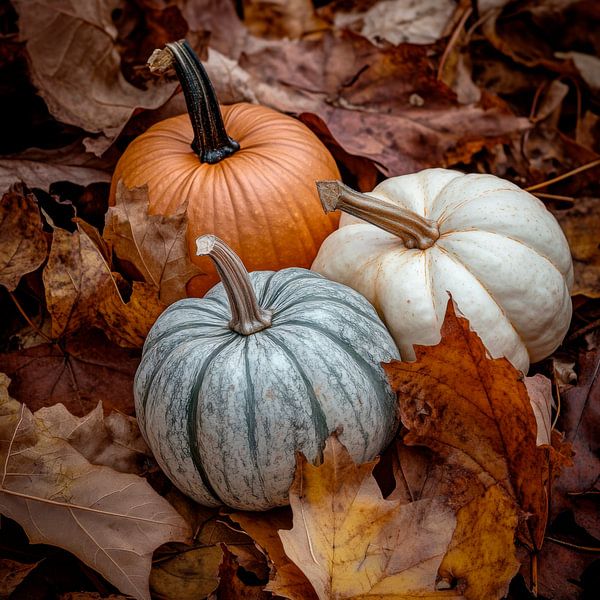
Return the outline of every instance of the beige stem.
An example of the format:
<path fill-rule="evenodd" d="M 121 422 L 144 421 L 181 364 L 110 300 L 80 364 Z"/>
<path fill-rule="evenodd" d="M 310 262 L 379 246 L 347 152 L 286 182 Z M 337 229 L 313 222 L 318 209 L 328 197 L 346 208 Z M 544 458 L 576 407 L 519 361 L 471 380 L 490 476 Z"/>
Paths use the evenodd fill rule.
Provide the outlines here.
<path fill-rule="evenodd" d="M 406 247 L 424 249 L 431 247 L 439 237 L 439 228 L 437 222 L 421 216 L 405 208 L 399 207 L 369 195 L 358 192 L 339 181 L 317 181 L 318 192 L 324 209 L 327 213 L 339 209 L 351 215 L 366 221 L 401 238 Z"/>
<path fill-rule="evenodd" d="M 214 263 L 223 284 L 229 300 L 232 318 L 229 324 L 229 328 L 243 335 L 249 335 L 270 327 L 272 318 L 272 311 L 264 309 L 259 305 L 248 274 L 240 258 L 220 239 L 213 235 L 204 235 L 196 239 L 197 256 L 208 256 Z"/>

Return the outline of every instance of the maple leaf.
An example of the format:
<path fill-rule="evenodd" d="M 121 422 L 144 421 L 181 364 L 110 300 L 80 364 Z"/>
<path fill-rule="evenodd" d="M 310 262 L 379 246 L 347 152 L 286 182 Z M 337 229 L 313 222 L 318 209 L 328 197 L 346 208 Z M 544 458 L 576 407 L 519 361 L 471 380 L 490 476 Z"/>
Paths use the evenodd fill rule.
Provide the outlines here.
<path fill-rule="evenodd" d="M 452 509 L 440 498 L 427 498 L 407 504 L 392 500 L 384 500 L 372 473 L 375 462 L 356 465 L 345 448 L 334 434 L 326 443 L 323 462 L 320 466 L 312 466 L 303 456 L 299 456 L 295 478 L 290 490 L 290 502 L 294 515 L 294 525 L 291 531 L 279 531 L 286 554 L 308 577 L 320 599 L 365 598 L 460 598 L 458 592 L 436 592 L 435 587 L 438 568 L 446 551 L 456 524 Z"/>
<path fill-rule="evenodd" d="M 536 420 L 522 376 L 505 358 L 490 359 L 482 342 L 470 328 L 467 320 L 456 316 L 453 303 L 449 301 L 440 344 L 433 346 L 415 346 L 417 361 L 410 363 L 395 361 L 383 366 L 392 386 L 397 391 L 402 421 L 409 431 L 403 440 L 409 445 L 425 445 L 446 459 L 476 474 L 486 488 L 496 486 L 519 507 L 527 526 L 520 528 L 521 537 L 530 549 L 539 549 L 542 543 L 548 511 L 546 488 L 549 475 L 548 451 L 536 445 L 537 429 Z"/>
<path fill-rule="evenodd" d="M 91 465 L 71 444 L 56 435 L 43 420 L 44 414 L 34 414 L 23 405 L 8 396 L 8 378 L 0 373 L 0 462 L 2 469 L 0 476 L 0 512 L 21 524 L 32 543 L 44 543 L 61 547 L 73 553 L 89 566 L 99 572 L 123 592 L 142 600 L 150 600 L 148 582 L 153 550 L 165 542 L 187 539 L 189 531 L 182 517 L 139 476 L 116 472 L 108 467 Z"/>
<path fill-rule="evenodd" d="M 185 208 L 170 216 L 154 215 L 149 214 L 147 186 L 129 189 L 120 181 L 117 186 L 116 205 L 108 209 L 103 237 L 112 245 L 115 255 L 134 266 L 147 283 L 151 284 L 158 290 L 161 301 L 168 305 L 186 296 L 185 286 L 192 277 L 203 272 L 190 261 L 186 239 L 187 223 Z"/>
<path fill-rule="evenodd" d="M 42 229 L 42 223 L 39 209 L 34 196 L 21 186 L 17 185 L 2 196 L 0 203 L 0 284 L 12 291 L 16 288 L 22 276 L 37 269 L 44 261 L 48 252 L 46 236 Z"/>

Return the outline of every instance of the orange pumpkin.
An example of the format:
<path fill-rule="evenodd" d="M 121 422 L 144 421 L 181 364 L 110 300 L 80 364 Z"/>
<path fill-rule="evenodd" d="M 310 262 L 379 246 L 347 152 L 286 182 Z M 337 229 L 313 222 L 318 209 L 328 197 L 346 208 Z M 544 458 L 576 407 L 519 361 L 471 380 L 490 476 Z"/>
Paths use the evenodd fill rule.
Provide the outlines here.
<path fill-rule="evenodd" d="M 160 121 L 131 143 L 117 164 L 110 191 L 110 203 L 114 205 L 117 182 L 122 179 L 127 187 L 148 186 L 150 214 L 172 214 L 187 203 L 188 228 L 187 233 L 189 257 L 206 273 L 193 278 L 187 285 L 187 294 L 200 297 L 218 282 L 218 274 L 208 258 L 195 256 L 195 238 L 209 232 L 220 237 L 241 257 L 249 271 L 282 269 L 293 266 L 309 268 L 323 240 L 338 226 L 339 214 L 324 215 L 315 186 L 315 180 L 340 178 L 334 159 L 325 147 L 309 129 L 297 120 L 268 108 L 244 103 L 219 107 L 214 90 L 202 65 L 187 42 L 181 41 L 167 45 L 184 92 L 189 113 Z"/>

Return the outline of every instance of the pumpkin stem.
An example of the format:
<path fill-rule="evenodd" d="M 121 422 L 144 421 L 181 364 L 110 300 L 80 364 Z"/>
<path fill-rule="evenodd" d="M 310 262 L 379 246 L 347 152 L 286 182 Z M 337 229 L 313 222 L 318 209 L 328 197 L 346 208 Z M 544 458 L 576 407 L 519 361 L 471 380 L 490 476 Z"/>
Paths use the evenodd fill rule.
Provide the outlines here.
<path fill-rule="evenodd" d="M 366 221 L 401 238 L 406 247 L 424 249 L 431 247 L 439 237 L 439 228 L 437 222 L 426 218 L 408 209 L 396 206 L 375 197 L 355 191 L 341 182 L 333 181 L 317 181 L 317 188 L 323 208 L 327 213 L 339 209 L 349 214 Z"/>
<path fill-rule="evenodd" d="M 272 320 L 272 311 L 264 309 L 259 305 L 247 271 L 241 260 L 227 244 L 214 235 L 203 235 L 196 239 L 197 256 L 208 256 L 214 263 L 223 284 L 229 300 L 232 318 L 229 324 L 230 329 L 244 335 L 249 335 L 270 327 Z"/>
<path fill-rule="evenodd" d="M 203 65 L 186 39 L 166 44 L 166 50 L 154 52 L 149 61 L 150 69 L 155 72 L 162 72 L 172 66 L 175 70 L 183 91 L 194 134 L 194 138 L 191 147 L 203 163 L 213 164 L 221 161 L 237 151 L 240 147 L 239 143 L 228 136 L 225 127 L 215 91 Z"/>

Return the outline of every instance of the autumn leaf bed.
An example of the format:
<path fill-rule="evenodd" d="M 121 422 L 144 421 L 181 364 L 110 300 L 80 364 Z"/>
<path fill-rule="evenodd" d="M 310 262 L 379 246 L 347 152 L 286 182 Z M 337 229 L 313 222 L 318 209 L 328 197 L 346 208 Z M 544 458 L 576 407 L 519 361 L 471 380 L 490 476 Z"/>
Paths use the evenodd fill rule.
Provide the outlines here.
<path fill-rule="evenodd" d="M 598 4 L 590 0 L 492 2 L 384 0 L 271 2 L 199 0 L 110 0 L 79 2 L 13 0 L 0 3 L 2 103 L 0 245 L 0 598 L 41 600 L 253 598 L 326 599 L 501 598 L 563 600 L 598 596 L 600 437 L 600 165 Z M 562 346 L 524 375 L 505 358 L 493 358 L 456 303 L 449 299 L 438 345 L 415 345 L 414 360 L 392 360 L 383 366 L 398 402 L 400 430 L 380 457 L 362 464 L 353 461 L 342 441 L 343 431 L 333 431 L 315 465 L 298 453 L 289 506 L 258 512 L 202 507 L 180 492 L 161 470 L 141 434 L 134 410 L 134 377 L 149 330 L 166 308 L 186 295 L 185 284 L 203 272 L 188 256 L 188 217 L 182 209 L 166 217 L 149 210 L 148 188 L 117 184 L 109 207 L 110 176 L 128 144 L 157 121 L 186 112 L 183 95 L 172 74 L 153 75 L 145 63 L 154 50 L 184 37 L 201 56 L 221 103 L 247 102 L 271 107 L 304 123 L 332 153 L 345 184 L 367 192 L 385 178 L 435 167 L 498 175 L 535 194 L 556 217 L 569 243 L 574 265 L 573 318 Z"/>

